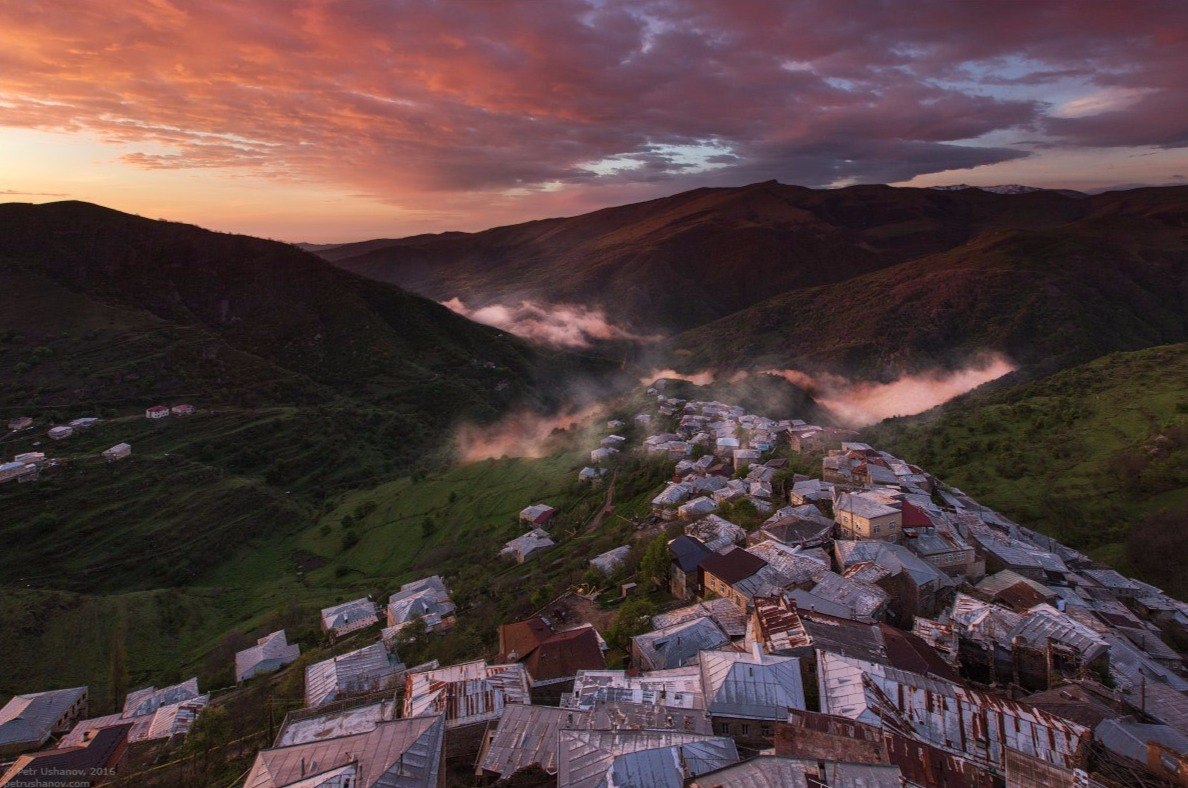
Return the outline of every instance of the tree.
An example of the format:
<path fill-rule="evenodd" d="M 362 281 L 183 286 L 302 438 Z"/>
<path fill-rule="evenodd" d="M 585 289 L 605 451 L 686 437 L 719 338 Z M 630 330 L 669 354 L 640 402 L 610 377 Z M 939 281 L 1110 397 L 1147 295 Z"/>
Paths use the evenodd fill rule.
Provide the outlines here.
<path fill-rule="evenodd" d="M 656 613 L 654 604 L 645 597 L 636 597 L 628 600 L 623 604 L 610 628 L 606 631 L 606 638 L 611 646 L 625 651 L 629 646 L 631 638 L 649 630 L 651 626 L 651 619 Z"/>
<path fill-rule="evenodd" d="M 643 579 L 654 587 L 660 587 L 668 581 L 671 564 L 671 560 L 669 556 L 667 539 L 665 534 L 660 534 L 648 543 L 644 551 L 640 566 L 640 573 Z"/>
<path fill-rule="evenodd" d="M 437 527 L 435 522 L 432 517 L 426 516 L 422 523 L 422 531 L 423 537 L 427 539 L 435 532 Z"/>
<path fill-rule="evenodd" d="M 421 656 L 424 652 L 428 634 L 427 625 L 422 616 L 416 616 L 399 630 L 395 639 L 395 647 L 397 652 L 406 664 L 413 665 L 422 662 Z"/>

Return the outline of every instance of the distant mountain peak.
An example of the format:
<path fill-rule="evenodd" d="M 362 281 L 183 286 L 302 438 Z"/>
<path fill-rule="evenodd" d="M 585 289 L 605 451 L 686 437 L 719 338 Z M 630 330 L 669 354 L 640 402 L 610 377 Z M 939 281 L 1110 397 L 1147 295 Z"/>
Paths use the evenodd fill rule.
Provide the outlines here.
<path fill-rule="evenodd" d="M 1018 184 L 1008 184 L 985 186 L 980 186 L 965 184 L 956 184 L 952 185 L 941 185 L 929 187 L 934 190 L 943 191 L 959 191 L 975 189 L 991 193 L 1007 195 L 1025 194 L 1042 191 L 1052 191 L 1070 196 L 1084 196 L 1080 191 L 1061 189 L 1048 189 Z"/>

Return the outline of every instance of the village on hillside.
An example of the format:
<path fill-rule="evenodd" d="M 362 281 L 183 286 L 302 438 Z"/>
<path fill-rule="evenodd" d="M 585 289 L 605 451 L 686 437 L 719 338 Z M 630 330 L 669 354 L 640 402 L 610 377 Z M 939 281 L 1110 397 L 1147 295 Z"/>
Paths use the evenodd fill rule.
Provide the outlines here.
<path fill-rule="evenodd" d="M 646 390 L 649 404 L 633 421 L 609 420 L 576 478 L 586 485 L 607 485 L 633 452 L 672 466 L 635 538 L 589 560 L 588 584 L 568 590 L 525 620 L 497 623 L 498 654 L 455 664 L 406 664 L 400 653 L 410 644 L 450 631 L 466 613 L 452 601 L 449 578 L 433 575 L 400 585 L 385 600 L 361 597 L 322 608 L 319 625 L 327 641 L 351 648 L 303 667 L 304 708 L 287 713 L 240 783 L 248 788 L 414 786 L 466 784 L 597 786 L 975 786 L 1148 786 L 1188 784 L 1188 605 L 999 514 L 910 462 L 860 442 L 852 431 L 753 414 L 734 404 L 669 397 L 662 379 Z M 88 713 L 88 688 L 30 688 L 0 709 L 0 786 L 61 784 L 61 774 L 85 775 L 86 785 L 117 779 L 128 748 L 147 741 L 182 741 L 212 703 L 193 678 L 165 688 L 145 687 L 128 694 L 120 711 L 100 717 Z M 566 546 L 550 501 L 524 500 L 521 530 L 493 560 L 524 564 Z M 235 680 L 241 685 L 270 680 L 298 660 L 303 648 L 278 629 L 233 656 Z M 610 661 L 608 616 L 591 614 L 608 589 L 619 598 L 612 626 L 626 633 L 626 659 Z M 667 601 L 655 615 L 633 614 L 633 601 L 648 592 Z M 788 455 L 820 459 L 816 474 L 793 472 Z M 640 569 L 624 581 L 619 570 L 635 560 Z"/>

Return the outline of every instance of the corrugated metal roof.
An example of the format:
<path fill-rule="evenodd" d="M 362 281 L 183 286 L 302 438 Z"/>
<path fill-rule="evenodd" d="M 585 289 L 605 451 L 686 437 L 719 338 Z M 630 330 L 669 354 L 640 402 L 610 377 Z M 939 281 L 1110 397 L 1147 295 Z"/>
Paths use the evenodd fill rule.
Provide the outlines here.
<path fill-rule="evenodd" d="M 522 664 L 489 665 L 484 661 L 480 660 L 438 669 L 408 674 L 405 679 L 404 716 L 409 717 L 435 713 L 445 713 L 447 727 L 456 727 L 499 718 L 508 704 L 529 703 L 529 684 L 527 674 Z"/>
<path fill-rule="evenodd" d="M 356 628 L 364 622 L 373 623 L 378 620 L 375 602 L 365 597 L 329 607 L 321 611 L 322 626 L 323 630 L 338 630 L 346 628 Z"/>
<path fill-rule="evenodd" d="M 727 549 L 732 545 L 742 543 L 746 538 L 746 531 L 739 526 L 717 515 L 711 514 L 685 526 L 685 534 L 699 540 L 711 551 L 717 553 Z"/>
<path fill-rule="evenodd" d="M 575 679 L 573 692 L 565 697 L 562 704 L 573 709 L 592 710 L 600 703 L 609 702 L 659 705 L 684 709 L 705 709 L 700 668 L 693 666 L 664 670 L 655 670 L 629 677 L 625 671 L 604 670 L 579 672 Z"/>
<path fill-rule="evenodd" d="M 299 644 L 288 644 L 284 629 L 259 638 L 256 645 L 236 653 L 235 658 L 236 681 L 242 681 L 265 670 L 275 670 L 296 660 L 300 652 Z"/>
<path fill-rule="evenodd" d="M 317 707 L 345 695 L 384 689 L 393 685 L 406 668 L 382 641 L 364 647 L 306 666 L 305 700 L 308 707 Z"/>
<path fill-rule="evenodd" d="M 708 711 L 715 716 L 727 716 L 754 719 L 786 720 L 788 708 L 805 709 L 805 700 L 798 659 L 794 657 L 774 656 L 765 654 L 716 651 L 706 651 L 701 654 L 700 661 Z"/>
<path fill-rule="evenodd" d="M 128 694 L 125 699 L 123 710 L 123 717 L 128 718 L 135 717 L 153 713 L 162 706 L 193 699 L 199 696 L 198 680 L 195 676 L 188 680 L 180 683 L 159 689 L 151 686 Z"/>
<path fill-rule="evenodd" d="M 647 663 L 649 668 L 658 670 L 676 668 L 689 664 L 703 650 L 713 648 L 729 642 L 729 637 L 711 617 L 704 616 L 669 627 L 640 635 L 633 638 L 634 647 Z"/>
<path fill-rule="evenodd" d="M 1088 729 L 1031 706 L 875 663 L 821 652 L 818 656 L 818 674 L 822 711 L 896 731 L 995 768 L 1002 768 L 1007 748 L 1065 767 L 1077 766 L 1081 747 L 1088 738 Z"/>
<path fill-rule="evenodd" d="M 12 698 L 0 711 L 0 746 L 10 746 L 24 744 L 38 746 L 48 739 L 54 727 L 79 699 L 87 694 L 87 686 L 18 695 Z"/>
<path fill-rule="evenodd" d="M 243 788 L 277 788 L 295 785 L 324 785 L 335 776 L 351 775 L 351 785 L 360 788 L 433 788 L 439 781 L 445 726 L 441 715 L 383 722 L 369 732 L 259 751 Z"/>
<path fill-rule="evenodd" d="M 592 566 L 606 574 L 611 574 L 621 565 L 626 561 L 632 549 L 630 545 L 624 545 L 602 553 L 589 561 Z"/>
<path fill-rule="evenodd" d="M 783 598 L 757 597 L 755 601 L 755 608 L 753 620 L 755 625 L 748 634 L 748 646 L 753 642 L 758 642 L 767 654 L 777 653 L 806 648 L 812 644 L 812 640 L 806 631 L 794 603 L 790 604 Z"/>
<path fill-rule="evenodd" d="M 557 774 L 558 735 L 562 727 L 584 728 L 590 713 L 579 710 L 527 705 L 510 705 L 504 712 L 493 737 L 483 753 L 479 766 L 483 771 L 496 773 L 503 779 L 519 770 L 538 763 L 548 774 Z"/>
<path fill-rule="evenodd" d="M 819 788 L 824 785 L 836 788 L 900 788 L 903 784 L 901 771 L 897 766 L 889 764 L 850 763 L 767 755 L 760 755 L 744 762 L 701 776 L 690 783 L 688 788 Z"/>
<path fill-rule="evenodd" d="M 652 625 L 654 629 L 662 629 L 673 626 L 698 618 L 708 616 L 716 622 L 730 638 L 736 638 L 745 635 L 747 628 L 747 618 L 745 613 L 729 599 L 717 597 L 653 616 Z"/>
<path fill-rule="evenodd" d="M 1147 724 L 1121 719 L 1108 719 L 1097 725 L 1094 735 L 1107 749 L 1145 765 L 1148 761 L 1148 743 L 1157 743 L 1181 755 L 1188 756 L 1188 737 L 1167 725 Z"/>
<path fill-rule="evenodd" d="M 387 620 L 390 627 L 410 622 L 415 618 L 425 618 L 427 623 L 439 624 L 443 620 L 455 614 L 455 606 L 451 601 L 447 587 L 440 576 L 434 576 L 404 584 L 398 592 L 391 595 L 387 607 Z"/>
<path fill-rule="evenodd" d="M 390 699 L 353 707 L 330 710 L 318 715 L 299 718 L 288 717 L 274 744 L 278 747 L 336 738 L 364 733 L 372 730 L 382 722 L 390 721 L 398 717 L 399 708 L 394 696 Z"/>
<path fill-rule="evenodd" d="M 686 778 L 718 769 L 738 761 L 738 754 L 733 741 L 728 738 L 667 731 L 615 731 L 563 730 L 560 734 L 558 788 L 594 788 L 599 785 L 648 787 L 658 779 L 656 770 L 666 757 L 671 758 L 673 773 L 681 785 Z M 628 754 L 658 750 L 671 752 L 670 757 L 658 754 L 639 759 L 626 759 L 620 762 L 617 773 L 612 771 L 617 759 Z"/>

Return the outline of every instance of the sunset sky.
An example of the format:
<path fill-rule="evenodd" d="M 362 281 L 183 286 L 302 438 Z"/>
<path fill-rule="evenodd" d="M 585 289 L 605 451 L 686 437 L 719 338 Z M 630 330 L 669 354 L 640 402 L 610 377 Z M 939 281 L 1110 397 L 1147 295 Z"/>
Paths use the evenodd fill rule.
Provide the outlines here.
<path fill-rule="evenodd" d="M 878 182 L 915 185 L 1016 183 L 1080 189 L 1188 183 L 1188 2 L 1154 2 L 725 2 L 424 2 L 303 0 L 91 2 L 0 2 L 0 199 L 17 201 L 86 200 L 139 214 L 288 240 L 326 242 L 490 226 L 578 212 L 709 185 L 736 185 L 770 179 L 816 187 Z"/>

